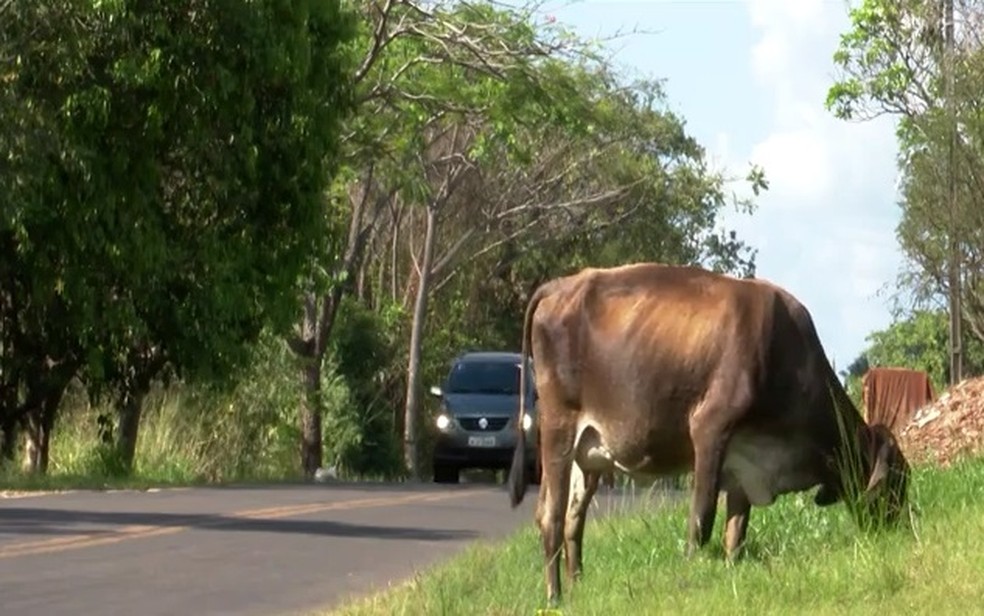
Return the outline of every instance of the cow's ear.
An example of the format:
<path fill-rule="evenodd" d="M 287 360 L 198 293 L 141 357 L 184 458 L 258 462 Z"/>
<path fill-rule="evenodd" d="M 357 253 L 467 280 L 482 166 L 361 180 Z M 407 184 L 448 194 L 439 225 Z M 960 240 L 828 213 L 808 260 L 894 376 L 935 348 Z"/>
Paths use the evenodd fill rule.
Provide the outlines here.
<path fill-rule="evenodd" d="M 871 492 L 879 486 L 886 478 L 889 472 L 889 460 L 894 448 L 893 439 L 884 435 L 880 431 L 876 431 L 874 437 L 877 448 L 873 467 L 866 490 L 866 492 Z"/>

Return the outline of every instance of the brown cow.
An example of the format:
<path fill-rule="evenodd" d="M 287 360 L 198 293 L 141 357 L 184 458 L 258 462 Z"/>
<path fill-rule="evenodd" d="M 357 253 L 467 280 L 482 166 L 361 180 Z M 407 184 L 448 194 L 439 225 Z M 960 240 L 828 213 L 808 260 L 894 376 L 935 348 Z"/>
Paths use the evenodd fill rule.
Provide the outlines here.
<path fill-rule="evenodd" d="M 693 470 L 694 480 L 688 530 L 688 556 L 710 539 L 719 491 L 726 492 L 725 548 L 729 559 L 737 556 L 745 538 L 751 506 L 767 506 L 782 494 L 821 486 L 813 500 L 822 507 L 844 499 L 859 521 L 897 522 L 906 500 L 909 466 L 891 433 L 882 426 L 867 426 L 829 365 L 807 309 L 787 291 L 762 280 L 742 280 L 696 268 L 642 263 L 609 269 L 590 269 L 543 284 L 530 300 L 525 317 L 522 350 L 525 359 L 532 350 L 537 391 L 542 477 L 536 514 L 545 551 L 547 598 L 553 604 L 560 598 L 559 552 L 564 546 L 568 578 L 573 581 L 581 572 L 581 546 L 587 508 L 602 474 L 616 470 L 629 474 L 673 476 Z M 526 490 L 523 434 L 521 429 L 508 484 L 513 508 L 519 504 Z"/>

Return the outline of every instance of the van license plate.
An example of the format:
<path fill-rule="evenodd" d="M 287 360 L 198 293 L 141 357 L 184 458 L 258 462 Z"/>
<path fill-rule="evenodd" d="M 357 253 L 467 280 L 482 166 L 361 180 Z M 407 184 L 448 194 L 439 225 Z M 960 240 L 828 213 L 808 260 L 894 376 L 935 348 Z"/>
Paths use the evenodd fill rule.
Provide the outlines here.
<path fill-rule="evenodd" d="M 496 443 L 496 438 L 493 436 L 468 436 L 468 445 L 471 447 L 495 447 Z"/>

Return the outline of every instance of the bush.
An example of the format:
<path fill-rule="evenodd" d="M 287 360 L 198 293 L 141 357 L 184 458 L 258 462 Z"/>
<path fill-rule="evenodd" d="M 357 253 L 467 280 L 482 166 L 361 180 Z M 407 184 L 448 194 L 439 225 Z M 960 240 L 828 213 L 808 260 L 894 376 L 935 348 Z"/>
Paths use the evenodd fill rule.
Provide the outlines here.
<path fill-rule="evenodd" d="M 331 358 L 323 373 L 324 392 L 326 460 L 333 460 L 341 474 L 392 478 L 404 474 L 400 431 L 402 368 L 398 361 L 401 356 L 398 335 L 399 313 L 395 310 L 375 312 L 354 299 L 345 298 L 332 337 Z M 344 396 L 340 393 L 342 388 L 348 393 Z"/>

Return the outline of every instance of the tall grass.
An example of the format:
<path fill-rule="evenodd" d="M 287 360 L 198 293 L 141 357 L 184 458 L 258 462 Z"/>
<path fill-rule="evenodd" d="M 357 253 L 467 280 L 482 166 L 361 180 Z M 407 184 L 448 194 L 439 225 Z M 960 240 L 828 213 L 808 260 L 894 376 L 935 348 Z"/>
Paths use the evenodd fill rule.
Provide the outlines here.
<path fill-rule="evenodd" d="M 984 557 L 979 538 L 984 536 L 984 460 L 968 460 L 948 470 L 919 467 L 913 472 L 910 525 L 894 529 L 860 530 L 843 504 L 821 509 L 812 504 L 812 493 L 785 496 L 771 507 L 753 509 L 745 559 L 734 565 L 725 564 L 720 538 L 723 531 L 723 511 L 719 509 L 715 539 L 692 561 L 684 557 L 686 503 L 644 508 L 621 514 L 589 518 L 584 541 L 585 577 L 574 586 L 565 582 L 563 603 L 551 614 L 782 614 L 791 613 L 830 614 L 936 613 L 977 612 L 984 592 Z M 496 614 L 534 614 L 545 605 L 542 550 L 532 523 L 502 545 L 484 544 L 472 547 L 450 563 L 418 575 L 404 586 L 347 606 L 335 612 L 348 615 L 377 614 Z"/>
<path fill-rule="evenodd" d="M 145 401 L 136 447 L 133 472 L 126 477 L 113 443 L 105 444 L 100 441 L 97 419 L 102 412 L 112 415 L 112 409 L 76 403 L 64 409 L 53 433 L 47 477 L 35 477 L 23 474 L 17 469 L 8 469 L 0 480 L 9 487 L 87 487 L 107 485 L 179 485 L 239 481 L 282 480 L 298 477 L 297 432 L 296 422 L 291 421 L 294 410 L 288 406 L 274 415 L 271 410 L 245 406 L 232 395 L 220 397 L 177 386 L 167 388 L 156 388 Z"/>
<path fill-rule="evenodd" d="M 73 384 L 65 398 L 52 436 L 47 477 L 24 476 L 16 467 L 0 471 L 0 487 L 26 488 L 160 485 L 292 480 L 300 478 L 298 407 L 302 393 L 296 361 L 282 341 L 269 338 L 258 348 L 255 362 L 235 385 L 221 389 L 191 386 L 179 382 L 166 386 L 157 383 L 144 401 L 132 473 L 127 476 L 112 443 L 101 443 L 97 418 L 102 414 L 114 417 L 113 408 L 93 403 L 79 384 Z M 365 452 L 385 451 L 389 444 L 372 433 L 372 429 L 392 434 L 392 427 L 379 420 L 379 409 L 367 408 L 353 395 L 347 380 L 340 375 L 334 358 L 329 358 L 323 373 L 321 395 L 325 465 L 337 467 L 340 477 L 363 477 L 381 459 L 392 467 L 391 459 L 380 455 L 366 457 Z"/>

